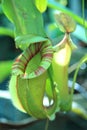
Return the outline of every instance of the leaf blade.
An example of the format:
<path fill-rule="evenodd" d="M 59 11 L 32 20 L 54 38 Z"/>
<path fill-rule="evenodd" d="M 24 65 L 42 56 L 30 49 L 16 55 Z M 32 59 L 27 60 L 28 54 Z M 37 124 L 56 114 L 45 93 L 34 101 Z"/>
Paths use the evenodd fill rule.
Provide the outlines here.
<path fill-rule="evenodd" d="M 35 3 L 38 10 L 42 13 L 46 10 L 47 6 L 47 0 L 35 0 Z"/>

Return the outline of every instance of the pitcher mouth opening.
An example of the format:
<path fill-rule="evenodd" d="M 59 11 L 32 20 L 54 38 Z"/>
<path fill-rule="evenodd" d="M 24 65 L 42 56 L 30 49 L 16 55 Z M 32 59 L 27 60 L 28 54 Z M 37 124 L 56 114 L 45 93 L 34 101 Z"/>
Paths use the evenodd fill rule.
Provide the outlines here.
<path fill-rule="evenodd" d="M 23 53 L 18 56 L 13 64 L 12 69 L 12 73 L 16 75 L 19 75 L 23 78 L 27 79 L 31 79 L 41 75 L 42 74 L 47 70 L 51 63 L 53 56 L 53 51 L 52 46 L 50 42 L 46 41 L 47 42 L 43 42 L 35 43 L 31 44 Z M 29 73 L 26 71 L 26 67 L 27 68 L 29 63 L 30 63 L 33 58 L 35 58 L 35 57 L 39 52 L 39 55 L 37 59 L 34 64 L 37 64 L 39 61 L 39 65 Z M 33 66 L 33 64 L 30 65 Z"/>

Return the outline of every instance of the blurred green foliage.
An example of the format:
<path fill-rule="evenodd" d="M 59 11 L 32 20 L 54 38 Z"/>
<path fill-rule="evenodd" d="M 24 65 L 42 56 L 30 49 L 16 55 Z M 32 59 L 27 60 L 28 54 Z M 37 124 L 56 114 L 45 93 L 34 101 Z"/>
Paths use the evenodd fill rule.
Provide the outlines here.
<path fill-rule="evenodd" d="M 0 83 L 4 81 L 10 74 L 11 70 L 11 68 L 13 61 L 1 61 L 0 64 Z"/>

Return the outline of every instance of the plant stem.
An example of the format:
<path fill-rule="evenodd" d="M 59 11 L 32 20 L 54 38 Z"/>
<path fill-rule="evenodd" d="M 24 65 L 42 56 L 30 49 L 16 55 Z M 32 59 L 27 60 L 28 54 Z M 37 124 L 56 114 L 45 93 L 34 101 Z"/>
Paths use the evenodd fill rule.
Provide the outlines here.
<path fill-rule="evenodd" d="M 79 61 L 75 63 L 68 68 L 68 74 L 72 73 L 74 70 L 75 72 L 75 70 L 79 64 Z"/>
<path fill-rule="evenodd" d="M 9 36 L 13 38 L 14 38 L 14 31 L 10 29 L 4 27 L 0 27 L 0 35 L 4 35 Z"/>
<path fill-rule="evenodd" d="M 85 4 L 84 0 L 82 0 L 82 12 L 83 22 L 84 30 L 86 38 L 87 41 L 87 30 L 86 32 L 87 27 L 84 25 L 86 24 L 85 21 L 85 14 L 84 7 L 85 9 Z"/>
<path fill-rule="evenodd" d="M 45 130 L 48 130 L 49 123 L 49 119 L 47 117 L 45 128 Z"/>
<path fill-rule="evenodd" d="M 72 87 L 71 92 L 71 98 L 73 98 L 73 95 L 75 84 L 79 70 L 81 66 L 84 62 L 87 62 L 87 54 L 85 55 L 84 55 L 80 61 L 74 74 Z"/>

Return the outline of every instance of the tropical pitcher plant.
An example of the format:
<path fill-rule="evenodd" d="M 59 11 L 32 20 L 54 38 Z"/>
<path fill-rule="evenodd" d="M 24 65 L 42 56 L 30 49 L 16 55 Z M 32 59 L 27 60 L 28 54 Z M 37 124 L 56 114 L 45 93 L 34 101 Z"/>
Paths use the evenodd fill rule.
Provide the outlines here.
<path fill-rule="evenodd" d="M 68 111 L 71 109 L 72 105 L 72 95 L 69 90 L 68 85 L 68 68 L 72 51 L 75 48 L 71 39 L 70 34 L 70 33 L 74 31 L 76 26 L 75 23 L 72 18 L 64 13 L 60 12 L 55 14 L 55 17 L 56 23 L 60 30 L 65 34 L 63 40 L 62 38 L 61 42 L 54 46 L 52 45 L 52 41 L 48 37 L 45 31 L 42 14 L 46 9 L 47 7 L 47 0 L 14 0 L 2 0 L 2 4 L 3 10 L 6 15 L 10 21 L 14 24 L 14 38 L 16 47 L 21 49 L 23 51 L 22 52 L 15 60 L 12 67 L 12 75 L 9 84 L 9 89 L 11 96 L 12 101 L 15 107 L 22 111 L 27 113 L 32 116 L 36 118 L 41 119 L 45 118 L 54 119 L 55 117 L 56 112 L 63 111 Z"/>

